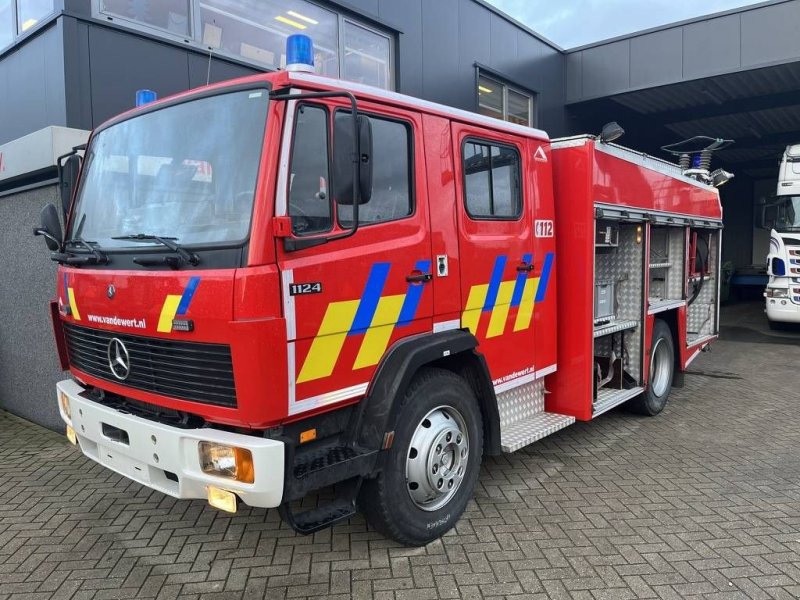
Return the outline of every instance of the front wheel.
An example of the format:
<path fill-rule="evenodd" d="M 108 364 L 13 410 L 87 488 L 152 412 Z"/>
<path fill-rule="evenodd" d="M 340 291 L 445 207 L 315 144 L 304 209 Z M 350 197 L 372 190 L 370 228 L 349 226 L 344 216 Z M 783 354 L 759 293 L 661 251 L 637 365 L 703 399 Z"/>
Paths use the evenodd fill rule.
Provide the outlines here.
<path fill-rule="evenodd" d="M 653 416 L 661 412 L 666 405 L 672 386 L 675 364 L 675 356 L 674 345 L 671 330 L 664 320 L 656 319 L 654 324 L 652 345 L 651 350 L 648 386 L 645 392 L 630 402 L 630 408 L 635 412 L 648 416 Z"/>
<path fill-rule="evenodd" d="M 383 470 L 377 478 L 364 482 L 359 499 L 360 508 L 372 525 L 386 536 L 408 545 L 424 545 L 438 538 L 455 525 L 472 496 L 479 472 L 483 447 L 483 436 L 480 410 L 472 389 L 462 378 L 447 370 L 426 367 L 416 375 L 401 402 L 393 445 L 388 451 Z"/>

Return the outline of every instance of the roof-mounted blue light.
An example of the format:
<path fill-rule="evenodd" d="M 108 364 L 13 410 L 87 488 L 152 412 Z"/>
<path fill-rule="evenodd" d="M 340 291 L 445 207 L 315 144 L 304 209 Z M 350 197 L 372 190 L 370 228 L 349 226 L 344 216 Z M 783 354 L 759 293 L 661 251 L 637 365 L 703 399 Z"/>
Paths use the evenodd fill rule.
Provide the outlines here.
<path fill-rule="evenodd" d="M 311 38 L 302 34 L 295 34 L 288 36 L 286 44 L 286 71 L 297 71 L 314 72 L 314 56 L 313 43 Z"/>
<path fill-rule="evenodd" d="M 141 89 L 136 91 L 135 106 L 139 107 L 157 100 L 157 94 L 155 91 L 147 89 Z"/>

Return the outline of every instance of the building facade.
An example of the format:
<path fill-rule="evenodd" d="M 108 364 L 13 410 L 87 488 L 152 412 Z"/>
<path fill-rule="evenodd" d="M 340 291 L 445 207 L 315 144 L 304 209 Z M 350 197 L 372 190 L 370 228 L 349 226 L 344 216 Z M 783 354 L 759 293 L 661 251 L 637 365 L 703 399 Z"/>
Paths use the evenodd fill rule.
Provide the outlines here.
<path fill-rule="evenodd" d="M 373 85 L 439 102 L 545 128 L 557 134 L 564 133 L 564 77 L 562 50 L 477 0 L 359 0 L 351 2 L 293 0 L 0 0 L 0 145 L 51 124 L 87 130 L 132 106 L 136 89 L 148 88 L 164 96 L 217 81 L 283 67 L 286 36 L 301 32 L 314 38 L 317 72 Z"/>

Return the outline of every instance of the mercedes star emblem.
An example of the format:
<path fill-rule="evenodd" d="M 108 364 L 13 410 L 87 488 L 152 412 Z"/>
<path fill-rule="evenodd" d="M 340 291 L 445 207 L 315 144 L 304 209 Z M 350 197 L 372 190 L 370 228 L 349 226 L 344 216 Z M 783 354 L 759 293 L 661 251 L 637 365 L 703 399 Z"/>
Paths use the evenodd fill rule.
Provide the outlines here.
<path fill-rule="evenodd" d="M 113 284 L 109 284 L 107 290 L 107 297 L 112 300 L 115 295 L 115 287 Z"/>
<path fill-rule="evenodd" d="M 120 339 L 115 337 L 109 341 L 107 352 L 108 364 L 112 374 L 119 380 L 126 380 L 130 373 L 130 359 L 128 351 L 125 345 Z"/>

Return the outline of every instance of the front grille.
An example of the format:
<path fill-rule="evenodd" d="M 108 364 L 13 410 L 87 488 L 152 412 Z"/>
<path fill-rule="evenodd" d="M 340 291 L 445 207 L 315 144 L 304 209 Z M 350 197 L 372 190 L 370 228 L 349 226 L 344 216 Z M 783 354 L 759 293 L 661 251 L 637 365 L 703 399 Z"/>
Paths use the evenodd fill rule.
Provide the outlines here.
<path fill-rule="evenodd" d="M 230 347 L 226 345 L 189 342 L 144 337 L 117 333 L 65 324 L 65 333 L 70 362 L 76 368 L 92 376 L 140 390 L 182 399 L 229 407 L 237 407 Z M 123 343 L 129 354 L 129 374 L 123 382 L 113 375 L 109 363 L 109 343 L 115 337 Z"/>

